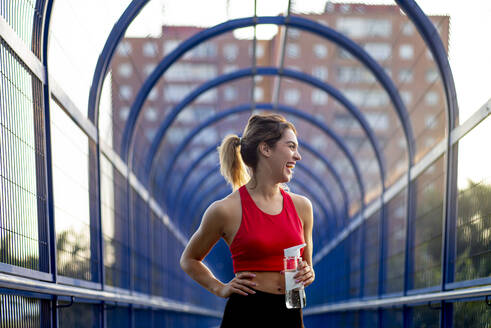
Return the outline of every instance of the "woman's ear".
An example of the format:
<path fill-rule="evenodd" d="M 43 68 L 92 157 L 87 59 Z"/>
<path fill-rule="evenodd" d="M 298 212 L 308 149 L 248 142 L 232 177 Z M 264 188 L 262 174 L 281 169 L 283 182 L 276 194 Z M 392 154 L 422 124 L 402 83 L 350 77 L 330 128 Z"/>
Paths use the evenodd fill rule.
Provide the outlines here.
<path fill-rule="evenodd" d="M 266 142 L 263 141 L 259 143 L 258 148 L 259 152 L 266 157 L 270 157 L 270 148 Z"/>

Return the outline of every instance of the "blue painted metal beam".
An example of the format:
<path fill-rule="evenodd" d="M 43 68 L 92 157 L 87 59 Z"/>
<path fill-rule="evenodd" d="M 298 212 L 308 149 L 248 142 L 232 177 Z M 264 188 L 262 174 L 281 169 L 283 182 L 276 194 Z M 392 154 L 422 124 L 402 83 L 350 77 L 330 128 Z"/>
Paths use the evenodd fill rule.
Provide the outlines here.
<path fill-rule="evenodd" d="M 325 194 L 332 209 L 332 214 L 331 216 L 320 200 L 311 190 L 309 187 L 304 187 L 303 189 L 308 191 L 320 206 L 326 216 L 326 221 L 330 216 L 336 221 L 339 227 L 338 218 L 336 214 L 336 208 L 335 203 L 331 195 L 325 186 L 321 181 L 324 181 L 321 178 L 306 167 L 300 163 L 297 163 L 298 168 L 305 173 L 322 189 Z M 192 204 L 196 194 L 199 194 L 198 192 L 200 188 L 210 177 L 214 176 L 218 176 L 217 180 L 221 181 L 225 181 L 221 175 L 219 166 L 216 166 L 211 169 L 203 174 L 194 185 L 189 188 L 191 191 L 190 198 L 185 201 L 184 206 L 179 209 L 177 213 L 182 213 L 184 217 L 190 217 L 187 215 L 195 210 L 194 208 L 190 209 L 190 204 Z M 304 185 L 299 179 L 293 179 L 291 182 L 292 183 Z M 200 193 L 206 195 L 210 192 L 204 192 Z"/>
<path fill-rule="evenodd" d="M 134 102 L 131 107 L 129 117 L 123 132 L 122 143 L 122 157 L 130 166 L 129 157 L 136 123 L 143 105 L 148 95 L 160 78 L 170 66 L 189 50 L 199 44 L 209 39 L 239 28 L 251 26 L 257 24 L 266 24 L 285 25 L 308 31 L 333 42 L 344 49 L 352 55 L 371 71 L 387 92 L 391 101 L 393 104 L 404 131 L 407 144 L 409 165 L 412 166 L 414 155 L 414 137 L 408 113 L 406 108 L 396 87 L 385 71 L 364 49 L 348 38 L 327 26 L 318 23 L 301 17 L 287 17 L 276 16 L 272 17 L 254 17 L 231 20 L 200 32 L 183 42 L 173 51 L 160 62 L 144 83 L 137 95 Z M 165 123 L 169 123 L 176 118 L 169 115 L 170 120 Z"/>
<path fill-rule="evenodd" d="M 348 160 L 353 168 L 358 184 L 361 196 L 361 203 L 364 204 L 365 194 L 365 190 L 360 170 L 352 153 L 351 152 L 339 136 L 325 124 L 310 115 L 297 110 L 293 108 L 286 106 L 280 105 L 275 109 L 278 111 L 296 116 L 301 118 L 318 127 L 331 137 L 333 141 L 337 144 L 344 154 L 347 156 Z M 262 109 L 273 110 L 273 104 L 257 104 L 255 108 Z M 148 156 L 155 156 L 155 153 L 158 146 L 155 144 L 154 151 L 150 151 Z"/>
<path fill-rule="evenodd" d="M 301 148 L 308 150 L 311 154 L 318 158 L 328 169 L 332 174 L 339 187 L 342 194 L 343 198 L 344 219 L 348 220 L 349 212 L 349 198 L 348 194 L 341 177 L 332 163 L 323 155 L 309 144 L 299 140 L 299 144 Z"/>
<path fill-rule="evenodd" d="M 183 200 L 188 198 L 186 196 L 181 199 L 181 195 L 185 188 L 184 187 L 193 170 L 195 170 L 201 162 L 202 160 L 215 151 L 219 144 L 219 142 L 204 150 L 200 156 L 191 164 L 182 176 L 177 180 L 180 182 L 176 189 L 177 191 L 176 197 L 169 203 L 170 215 L 172 217 L 176 215 L 176 208 L 182 207 Z M 348 218 L 348 210 L 349 198 L 341 177 L 332 163 L 323 155 L 308 144 L 299 139 L 299 143 L 300 147 L 305 149 L 310 152 L 313 156 L 317 158 L 325 165 L 327 169 L 333 176 L 337 184 L 340 189 L 343 200 L 344 218 Z M 194 188 L 186 188 L 193 192 Z"/>
<path fill-rule="evenodd" d="M 255 69 L 250 68 L 223 75 L 217 78 L 204 83 L 191 93 L 177 105 L 172 110 L 159 128 L 151 144 L 145 163 L 145 170 L 148 180 L 152 179 L 152 170 L 156 155 L 162 144 L 168 129 L 174 120 L 185 107 L 204 93 L 212 88 L 236 79 L 255 75 L 280 75 L 304 82 L 321 89 L 326 92 L 341 103 L 355 118 L 359 123 L 366 134 L 372 147 L 379 165 L 379 169 L 382 182 L 382 186 L 385 186 L 385 180 L 386 172 L 381 149 L 376 138 L 375 134 L 359 109 L 336 89 L 328 84 L 304 73 L 287 69 L 281 71 L 273 67 L 263 67 Z M 199 126 L 200 129 L 204 125 L 213 123 L 215 118 L 221 119 L 223 114 L 219 113 L 206 121 Z M 234 108 L 237 113 L 242 111 L 249 110 L 251 105 L 246 104 Z M 254 108 L 273 110 L 280 110 L 280 106 L 275 106 L 271 105 L 271 108 L 259 108 L 257 104 Z M 172 168 L 175 157 L 168 164 Z M 166 170 L 166 177 L 169 175 L 171 170 Z M 196 128 L 193 133 L 199 129 Z M 313 117 L 312 115 L 306 114 L 307 115 Z M 166 182 L 167 178 L 163 180 Z M 184 141 L 181 145 L 185 144 Z M 315 120 L 310 121 L 315 122 Z"/>
<path fill-rule="evenodd" d="M 128 6 L 116 23 L 112 29 L 107 39 L 103 49 L 98 59 L 93 77 L 89 95 L 88 106 L 88 117 L 98 128 L 99 110 L 100 100 L 103 84 L 109 68 L 114 53 L 119 43 L 124 36 L 125 32 L 131 23 L 149 1 L 150 0 L 133 0 Z"/>
<path fill-rule="evenodd" d="M 210 198 L 210 195 L 215 193 L 221 190 L 220 186 L 226 183 L 222 176 L 220 175 L 219 170 L 214 169 L 204 174 L 205 180 L 211 177 L 217 177 L 213 182 L 213 184 L 204 191 L 199 193 L 197 192 L 192 195 L 201 195 L 196 201 L 192 196 L 186 203 L 188 204 L 185 211 L 185 216 L 188 217 L 193 218 L 193 221 L 190 226 L 190 234 L 197 228 L 197 222 L 195 221 L 201 217 L 196 214 L 201 214 L 197 212 L 201 207 L 203 201 Z M 288 184 L 297 185 L 303 190 L 307 193 L 309 198 L 320 207 L 327 223 L 332 216 L 314 192 L 310 188 L 307 184 L 304 183 L 297 179 L 298 180 L 293 180 Z M 200 185 L 196 185 L 195 190 L 199 190 Z M 230 193 L 230 187 L 224 197 Z"/>
<path fill-rule="evenodd" d="M 173 168 L 179 157 L 183 152 L 189 143 L 204 129 L 214 123 L 231 115 L 251 110 L 248 104 L 238 106 L 229 110 L 224 111 L 211 117 L 193 129 L 186 137 L 176 149 L 176 151 L 172 154 L 164 171 L 164 176 L 161 184 L 163 185 L 172 186 L 168 181 L 172 175 Z M 276 110 L 280 112 L 285 112 L 294 116 L 303 118 L 308 117 L 309 122 L 325 132 L 327 136 L 333 139 L 341 140 L 341 137 L 331 130 L 323 123 L 307 113 L 302 112 L 293 108 L 281 105 L 277 105 Z M 273 110 L 273 104 L 256 104 L 256 109 L 260 109 Z M 174 203 L 172 197 L 176 193 L 167 193 L 166 203 L 170 204 Z M 149 154 L 146 161 L 152 163 L 154 162 L 155 154 Z M 384 184 L 384 180 L 382 180 L 382 185 Z"/>

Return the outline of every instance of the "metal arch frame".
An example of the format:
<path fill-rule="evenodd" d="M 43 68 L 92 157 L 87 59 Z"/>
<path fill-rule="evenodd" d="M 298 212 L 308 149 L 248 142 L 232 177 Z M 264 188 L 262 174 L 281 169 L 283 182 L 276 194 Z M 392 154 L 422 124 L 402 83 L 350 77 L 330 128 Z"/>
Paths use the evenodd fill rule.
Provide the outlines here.
<path fill-rule="evenodd" d="M 102 51 L 98 59 L 93 77 L 88 100 L 88 118 L 99 128 L 99 110 L 100 100 L 103 84 L 115 51 L 129 26 L 143 8 L 150 0 L 133 0 L 128 6 L 113 27 L 109 35 Z"/>
<path fill-rule="evenodd" d="M 251 110 L 248 104 L 245 105 L 241 105 L 221 112 L 211 117 L 193 129 L 186 137 L 176 149 L 164 170 L 165 172 L 164 177 L 160 184 L 166 184 L 168 181 L 172 170 L 180 155 L 196 135 L 200 133 L 203 129 L 216 122 L 227 117 L 227 116 Z M 349 153 L 348 147 L 344 146 L 345 151 L 341 145 L 340 147 L 338 143 L 342 143 L 341 138 L 333 131 L 324 124 L 316 119 L 311 115 L 296 109 L 282 105 L 278 105 L 274 108 L 274 104 L 262 103 L 260 104 L 256 104 L 255 108 L 258 109 L 274 110 L 287 113 L 306 120 L 325 132 L 330 137 L 331 137 L 346 154 L 346 149 Z M 156 157 L 156 153 L 148 153 L 147 162 L 153 162 Z M 360 187 L 360 191 L 364 191 L 364 187 Z M 167 200 L 170 204 L 171 202 L 169 198 Z M 149 178 L 153 181 L 153 176 Z M 382 178 L 382 184 L 385 182 Z M 165 196 L 169 197 L 169 193 Z M 360 193 L 364 196 L 363 192 Z"/>
<path fill-rule="evenodd" d="M 320 160 L 326 166 L 328 170 L 333 176 L 340 189 L 343 198 L 344 212 L 345 216 L 347 217 L 348 211 L 349 198 L 341 178 L 339 174 L 333 165 L 325 156 L 321 154 L 308 144 L 299 139 L 299 143 L 302 148 L 304 148 L 311 153 Z M 173 216 L 175 213 L 176 208 L 180 208 L 180 205 L 183 201 L 180 196 L 181 195 L 185 185 L 193 170 L 199 165 L 201 161 L 209 155 L 218 147 L 219 143 L 217 143 L 208 148 L 193 162 L 182 176 L 180 183 L 177 189 L 179 194 L 168 203 L 173 206 L 169 208 Z M 186 192 L 183 197 L 186 198 L 187 196 Z"/>
<path fill-rule="evenodd" d="M 204 209 L 205 208 L 202 208 L 207 206 L 202 206 L 200 207 L 196 206 L 197 209 L 201 211 L 197 213 L 191 213 L 191 215 L 199 217 L 203 215 Z M 216 198 L 221 198 L 226 197 L 226 196 L 229 192 L 228 190 L 217 195 L 216 194 Z M 319 216 L 319 214 L 318 212 L 314 210 L 314 216 Z M 204 199 L 200 200 L 200 204 L 204 201 L 202 200 Z M 320 208 L 322 204 L 323 203 L 319 203 Z M 325 219 L 328 220 L 328 218 Z M 308 192 L 307 193 L 308 195 Z M 315 200 L 314 201 L 315 203 Z"/>
<path fill-rule="evenodd" d="M 332 213 L 331 213 L 334 217 L 335 221 L 337 221 L 336 209 L 335 204 L 330 194 L 322 183 L 320 178 L 314 174 L 309 171 L 305 166 L 299 164 L 299 168 L 303 171 L 310 173 L 309 177 L 311 178 L 319 185 L 326 195 L 330 204 L 332 209 Z M 199 190 L 203 183 L 211 177 L 213 176 L 217 176 L 219 181 L 224 181 L 223 177 L 219 173 L 219 167 L 216 166 L 204 173 L 200 179 L 191 187 L 188 189 L 195 191 Z M 193 202 L 195 193 L 193 193 L 189 199 L 187 199 L 186 203 L 188 206 L 184 212 L 182 213 L 182 207 L 178 208 L 177 213 L 182 214 L 187 217 L 187 214 L 193 211 L 195 207 L 188 207 Z M 329 217 L 329 212 L 322 204 L 322 203 L 315 194 L 309 189 L 307 189 L 312 196 L 320 205 L 323 211 L 326 216 L 326 221 Z M 292 179 L 291 182 L 293 184 L 299 184 L 300 182 Z M 208 194 L 208 192 L 203 192 L 204 195 Z"/>
<path fill-rule="evenodd" d="M 168 129 L 179 113 L 189 104 L 195 99 L 207 91 L 224 83 L 248 76 L 261 75 L 276 75 L 289 77 L 309 84 L 322 90 L 332 96 L 344 106 L 355 118 L 359 123 L 367 136 L 373 149 L 374 153 L 379 165 L 380 178 L 384 187 L 386 172 L 381 150 L 374 133 L 369 124 L 364 117 L 360 110 L 345 97 L 336 89 L 328 84 L 304 73 L 287 69 L 280 70 L 273 67 L 261 67 L 256 69 L 250 68 L 240 70 L 227 74 L 206 82 L 193 91 L 182 101 L 174 107 L 172 111 L 159 128 L 150 147 L 144 166 L 147 177 L 147 180 L 151 180 L 152 176 L 154 161 Z M 267 110 L 279 110 L 283 106 L 275 104 Z M 166 170 L 165 182 L 166 182 L 171 170 Z M 174 158 L 169 163 L 168 167 L 172 168 Z M 261 104 L 254 104 L 256 109 Z M 242 105 L 235 108 L 237 108 L 248 105 Z M 220 113 L 215 115 L 217 117 Z M 309 116 L 313 115 L 305 114 Z"/>
<path fill-rule="evenodd" d="M 364 189 L 364 185 L 359 168 L 351 152 L 343 142 L 339 136 L 326 125 L 308 114 L 302 112 L 293 108 L 282 105 L 276 106 L 276 111 L 283 112 L 302 118 L 321 129 L 322 130 L 335 141 L 338 146 L 348 159 L 355 173 L 360 191 L 361 200 L 361 204 L 364 204 L 365 196 Z M 249 106 L 243 105 L 215 115 L 195 128 L 186 138 L 181 144 L 178 149 L 174 154 L 172 160 L 165 170 L 164 180 L 160 183 L 164 184 L 167 182 L 167 178 L 177 158 L 190 140 L 204 128 L 210 124 L 230 115 L 249 110 Z M 256 104 L 256 109 L 260 109 L 273 110 L 273 104 L 261 103 L 263 104 Z M 147 156 L 153 156 L 151 153 Z"/>
<path fill-rule="evenodd" d="M 204 150 L 201 155 L 199 155 L 187 169 L 182 176 L 179 186 L 177 189 L 177 194 L 173 197 L 173 201 L 169 203 L 169 205 L 178 204 L 181 199 L 182 192 L 187 181 L 193 171 L 201 162 L 205 158 L 213 152 L 221 144 L 217 143 L 212 145 Z M 173 216 L 173 209 L 177 206 L 167 207 L 170 208 L 170 212 Z"/>
<path fill-rule="evenodd" d="M 452 72 L 444 46 L 435 27 L 418 5 L 414 0 L 394 0 L 416 26 L 426 45 L 431 52 L 435 61 L 436 61 L 443 84 L 447 100 L 448 108 L 447 114 L 448 124 L 448 132 L 452 131 L 457 126 L 459 112 L 455 84 Z"/>
<path fill-rule="evenodd" d="M 197 216 L 197 210 L 201 208 L 200 206 L 205 198 L 206 200 L 211 195 L 213 190 L 221 190 L 217 189 L 222 183 L 226 184 L 223 185 L 228 187 L 223 178 L 219 175 L 214 175 L 217 171 L 210 170 L 206 175 L 207 178 L 214 176 L 216 176 L 217 183 L 212 185 L 203 192 L 201 197 L 195 201 L 193 196 L 188 203 L 194 205 L 187 208 L 189 209 L 185 212 L 186 216 L 188 213 L 190 217 Z M 298 181 L 291 180 L 289 183 L 293 185 L 297 185 L 304 189 L 311 198 L 318 204 L 322 211 L 324 215 L 327 223 L 330 217 L 329 212 L 315 194 L 308 187 L 308 186 Z M 226 194 L 230 193 L 228 191 Z"/>
<path fill-rule="evenodd" d="M 299 145 L 303 148 L 307 150 L 316 157 L 322 161 L 322 162 L 328 169 L 332 174 L 339 187 L 341 192 L 344 199 L 343 205 L 345 217 L 347 218 L 349 214 L 349 209 L 348 211 L 349 203 L 349 197 L 340 175 L 339 174 L 332 163 L 323 155 L 307 143 L 305 143 L 299 140 Z"/>
<path fill-rule="evenodd" d="M 291 26 L 316 34 L 337 44 L 351 54 L 360 61 L 372 72 L 385 90 L 386 90 L 400 120 L 405 135 L 407 147 L 409 167 L 412 166 L 414 158 L 414 137 L 407 110 L 397 89 L 383 68 L 362 48 L 350 39 L 338 32 L 328 27 L 301 17 L 292 16 L 286 17 L 276 16 L 274 17 L 260 17 L 244 18 L 228 21 L 205 30 L 196 34 L 184 41 L 173 51 L 160 62 L 141 87 L 136 98 L 131 107 L 129 117 L 124 128 L 122 140 L 122 157 L 124 161 L 130 165 L 129 161 L 130 151 L 134 134 L 134 129 L 142 107 L 150 91 L 167 69 L 188 50 L 205 41 L 229 31 L 258 24 L 269 24 Z"/>
<path fill-rule="evenodd" d="M 294 184 L 294 185 L 298 186 L 312 198 L 312 200 L 320 206 L 323 212 L 325 212 L 325 216 L 329 214 L 324 211 L 326 210 L 324 206 L 317 196 L 310 189 L 307 185 L 299 180 L 296 180 Z M 329 240 L 330 232 L 331 231 L 327 231 L 327 233 L 322 230 L 319 233 L 321 238 L 325 237 L 327 234 L 327 240 Z M 327 219 L 330 217 L 326 217 L 326 221 L 327 223 L 328 221 Z"/>

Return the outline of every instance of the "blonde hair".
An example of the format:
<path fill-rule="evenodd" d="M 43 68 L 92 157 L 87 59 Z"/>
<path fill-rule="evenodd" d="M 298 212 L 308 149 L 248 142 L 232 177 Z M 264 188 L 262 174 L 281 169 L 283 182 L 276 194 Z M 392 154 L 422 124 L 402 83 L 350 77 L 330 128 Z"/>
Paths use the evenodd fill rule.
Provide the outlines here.
<path fill-rule="evenodd" d="M 248 166 L 254 172 L 257 166 L 259 158 L 257 149 L 260 142 L 266 142 L 271 149 L 282 136 L 284 130 L 291 129 L 296 135 L 296 130 L 293 124 L 287 121 L 282 115 L 276 114 L 257 114 L 250 117 L 244 130 L 243 137 L 239 138 L 237 135 L 227 135 L 218 148 L 220 160 L 220 171 L 226 180 L 232 187 L 234 191 L 248 182 L 251 177 L 247 168 Z"/>

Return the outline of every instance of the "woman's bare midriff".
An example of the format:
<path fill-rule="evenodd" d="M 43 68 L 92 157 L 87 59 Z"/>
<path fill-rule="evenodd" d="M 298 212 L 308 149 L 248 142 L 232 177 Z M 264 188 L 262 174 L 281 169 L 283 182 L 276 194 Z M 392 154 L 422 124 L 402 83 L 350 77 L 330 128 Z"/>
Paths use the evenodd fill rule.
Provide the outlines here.
<path fill-rule="evenodd" d="M 255 277 L 250 280 L 257 284 L 253 289 L 260 291 L 275 294 L 285 294 L 285 283 L 284 276 L 280 272 L 266 271 L 247 271 L 254 273 Z"/>

